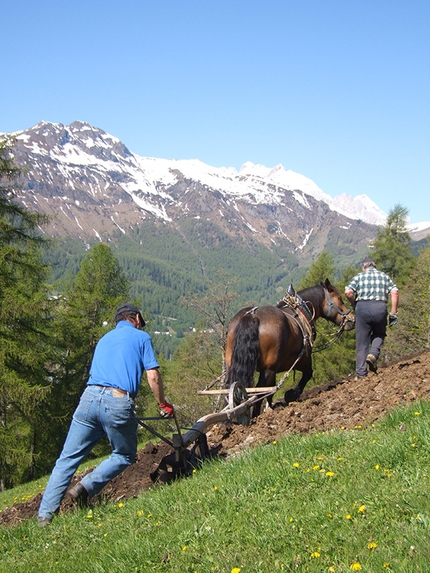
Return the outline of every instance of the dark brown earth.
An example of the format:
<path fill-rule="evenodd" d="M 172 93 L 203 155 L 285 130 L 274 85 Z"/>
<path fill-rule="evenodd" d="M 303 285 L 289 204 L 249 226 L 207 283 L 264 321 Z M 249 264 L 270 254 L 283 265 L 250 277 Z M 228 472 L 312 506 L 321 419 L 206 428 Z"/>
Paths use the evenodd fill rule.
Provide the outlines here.
<path fill-rule="evenodd" d="M 353 376 L 324 384 L 304 392 L 298 401 L 287 404 L 276 402 L 273 410 L 269 410 L 250 422 L 249 426 L 235 425 L 228 427 L 221 425 L 214 426 L 207 431 L 208 444 L 211 455 L 227 458 L 246 448 L 269 442 L 291 433 L 306 433 L 341 428 L 352 428 L 359 425 L 364 426 L 377 420 L 396 407 L 409 404 L 419 399 L 430 400 L 430 350 L 379 368 L 377 375 L 372 373 L 365 379 L 356 382 Z M 137 495 L 141 492 L 155 486 L 154 475 L 163 477 L 163 472 L 159 473 L 160 463 L 173 451 L 169 444 L 162 442 L 149 445 L 138 452 L 137 461 L 105 487 L 101 495 L 104 501 L 114 503 Z M 41 494 L 0 512 L 0 526 L 13 525 L 36 515 L 41 498 Z M 61 506 L 61 512 L 68 511 L 73 507 L 66 497 Z M 97 503 L 97 498 L 91 502 Z"/>

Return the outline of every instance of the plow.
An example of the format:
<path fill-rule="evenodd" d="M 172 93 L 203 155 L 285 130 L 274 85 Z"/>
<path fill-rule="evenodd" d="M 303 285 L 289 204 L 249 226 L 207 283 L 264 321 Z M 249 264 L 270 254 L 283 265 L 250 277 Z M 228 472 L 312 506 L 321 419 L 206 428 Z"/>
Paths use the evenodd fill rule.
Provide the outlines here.
<path fill-rule="evenodd" d="M 158 467 L 151 475 L 151 479 L 155 482 L 169 482 L 178 477 L 189 475 L 202 461 L 210 456 L 206 433 L 212 426 L 222 423 L 228 423 L 248 425 L 250 421 L 252 408 L 256 404 L 266 398 L 273 396 L 279 388 L 279 386 L 259 388 L 245 388 L 240 382 L 235 382 L 229 389 L 209 390 L 198 391 L 198 395 L 217 395 L 224 396 L 229 403 L 220 411 L 203 416 L 189 429 L 182 431 L 179 424 L 175 412 L 172 418 L 164 418 L 160 416 L 145 418 L 137 418 L 139 425 L 171 447 L 172 453 L 164 457 Z M 161 434 L 149 424 L 153 421 L 166 421 L 175 422 L 176 430 L 171 439 Z"/>

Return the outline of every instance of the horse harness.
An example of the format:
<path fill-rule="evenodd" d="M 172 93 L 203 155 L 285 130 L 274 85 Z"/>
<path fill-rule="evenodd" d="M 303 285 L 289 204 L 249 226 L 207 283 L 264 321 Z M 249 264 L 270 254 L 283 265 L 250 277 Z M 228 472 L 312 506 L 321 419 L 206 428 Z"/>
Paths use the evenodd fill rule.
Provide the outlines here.
<path fill-rule="evenodd" d="M 276 306 L 285 314 L 296 322 L 302 334 L 304 342 L 304 347 L 312 348 L 316 335 L 316 326 L 313 314 L 312 315 L 308 306 L 302 298 L 297 294 L 295 292 L 291 284 L 283 298 Z"/>

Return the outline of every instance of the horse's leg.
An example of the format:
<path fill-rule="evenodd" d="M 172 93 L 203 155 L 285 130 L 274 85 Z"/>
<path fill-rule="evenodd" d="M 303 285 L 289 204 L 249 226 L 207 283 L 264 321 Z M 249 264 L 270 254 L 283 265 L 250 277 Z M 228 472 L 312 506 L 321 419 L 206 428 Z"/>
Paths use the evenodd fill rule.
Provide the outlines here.
<path fill-rule="evenodd" d="M 276 375 L 273 371 L 269 370 L 261 370 L 258 381 L 256 387 L 262 388 L 267 387 L 274 386 L 276 381 Z M 252 417 L 256 417 L 260 414 L 261 408 L 262 400 L 259 400 L 253 407 Z M 272 408 L 272 403 L 273 395 L 267 396 L 267 403 L 270 408 Z"/>
<path fill-rule="evenodd" d="M 308 368 L 304 369 L 301 378 L 299 382 L 295 387 L 291 389 L 286 391 L 284 397 L 286 404 L 296 400 L 300 396 L 304 389 L 308 381 L 312 378 L 313 373 L 312 364 L 310 360 L 309 363 Z"/>

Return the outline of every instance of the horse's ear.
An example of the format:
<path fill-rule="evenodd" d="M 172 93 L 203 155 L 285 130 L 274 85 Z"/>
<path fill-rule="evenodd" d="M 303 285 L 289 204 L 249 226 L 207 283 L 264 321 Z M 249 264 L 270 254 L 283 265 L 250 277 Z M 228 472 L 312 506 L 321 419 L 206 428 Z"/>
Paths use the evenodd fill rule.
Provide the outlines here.
<path fill-rule="evenodd" d="M 327 289 L 331 288 L 331 284 L 329 279 L 327 278 L 326 277 L 325 283 L 324 283 Z"/>

